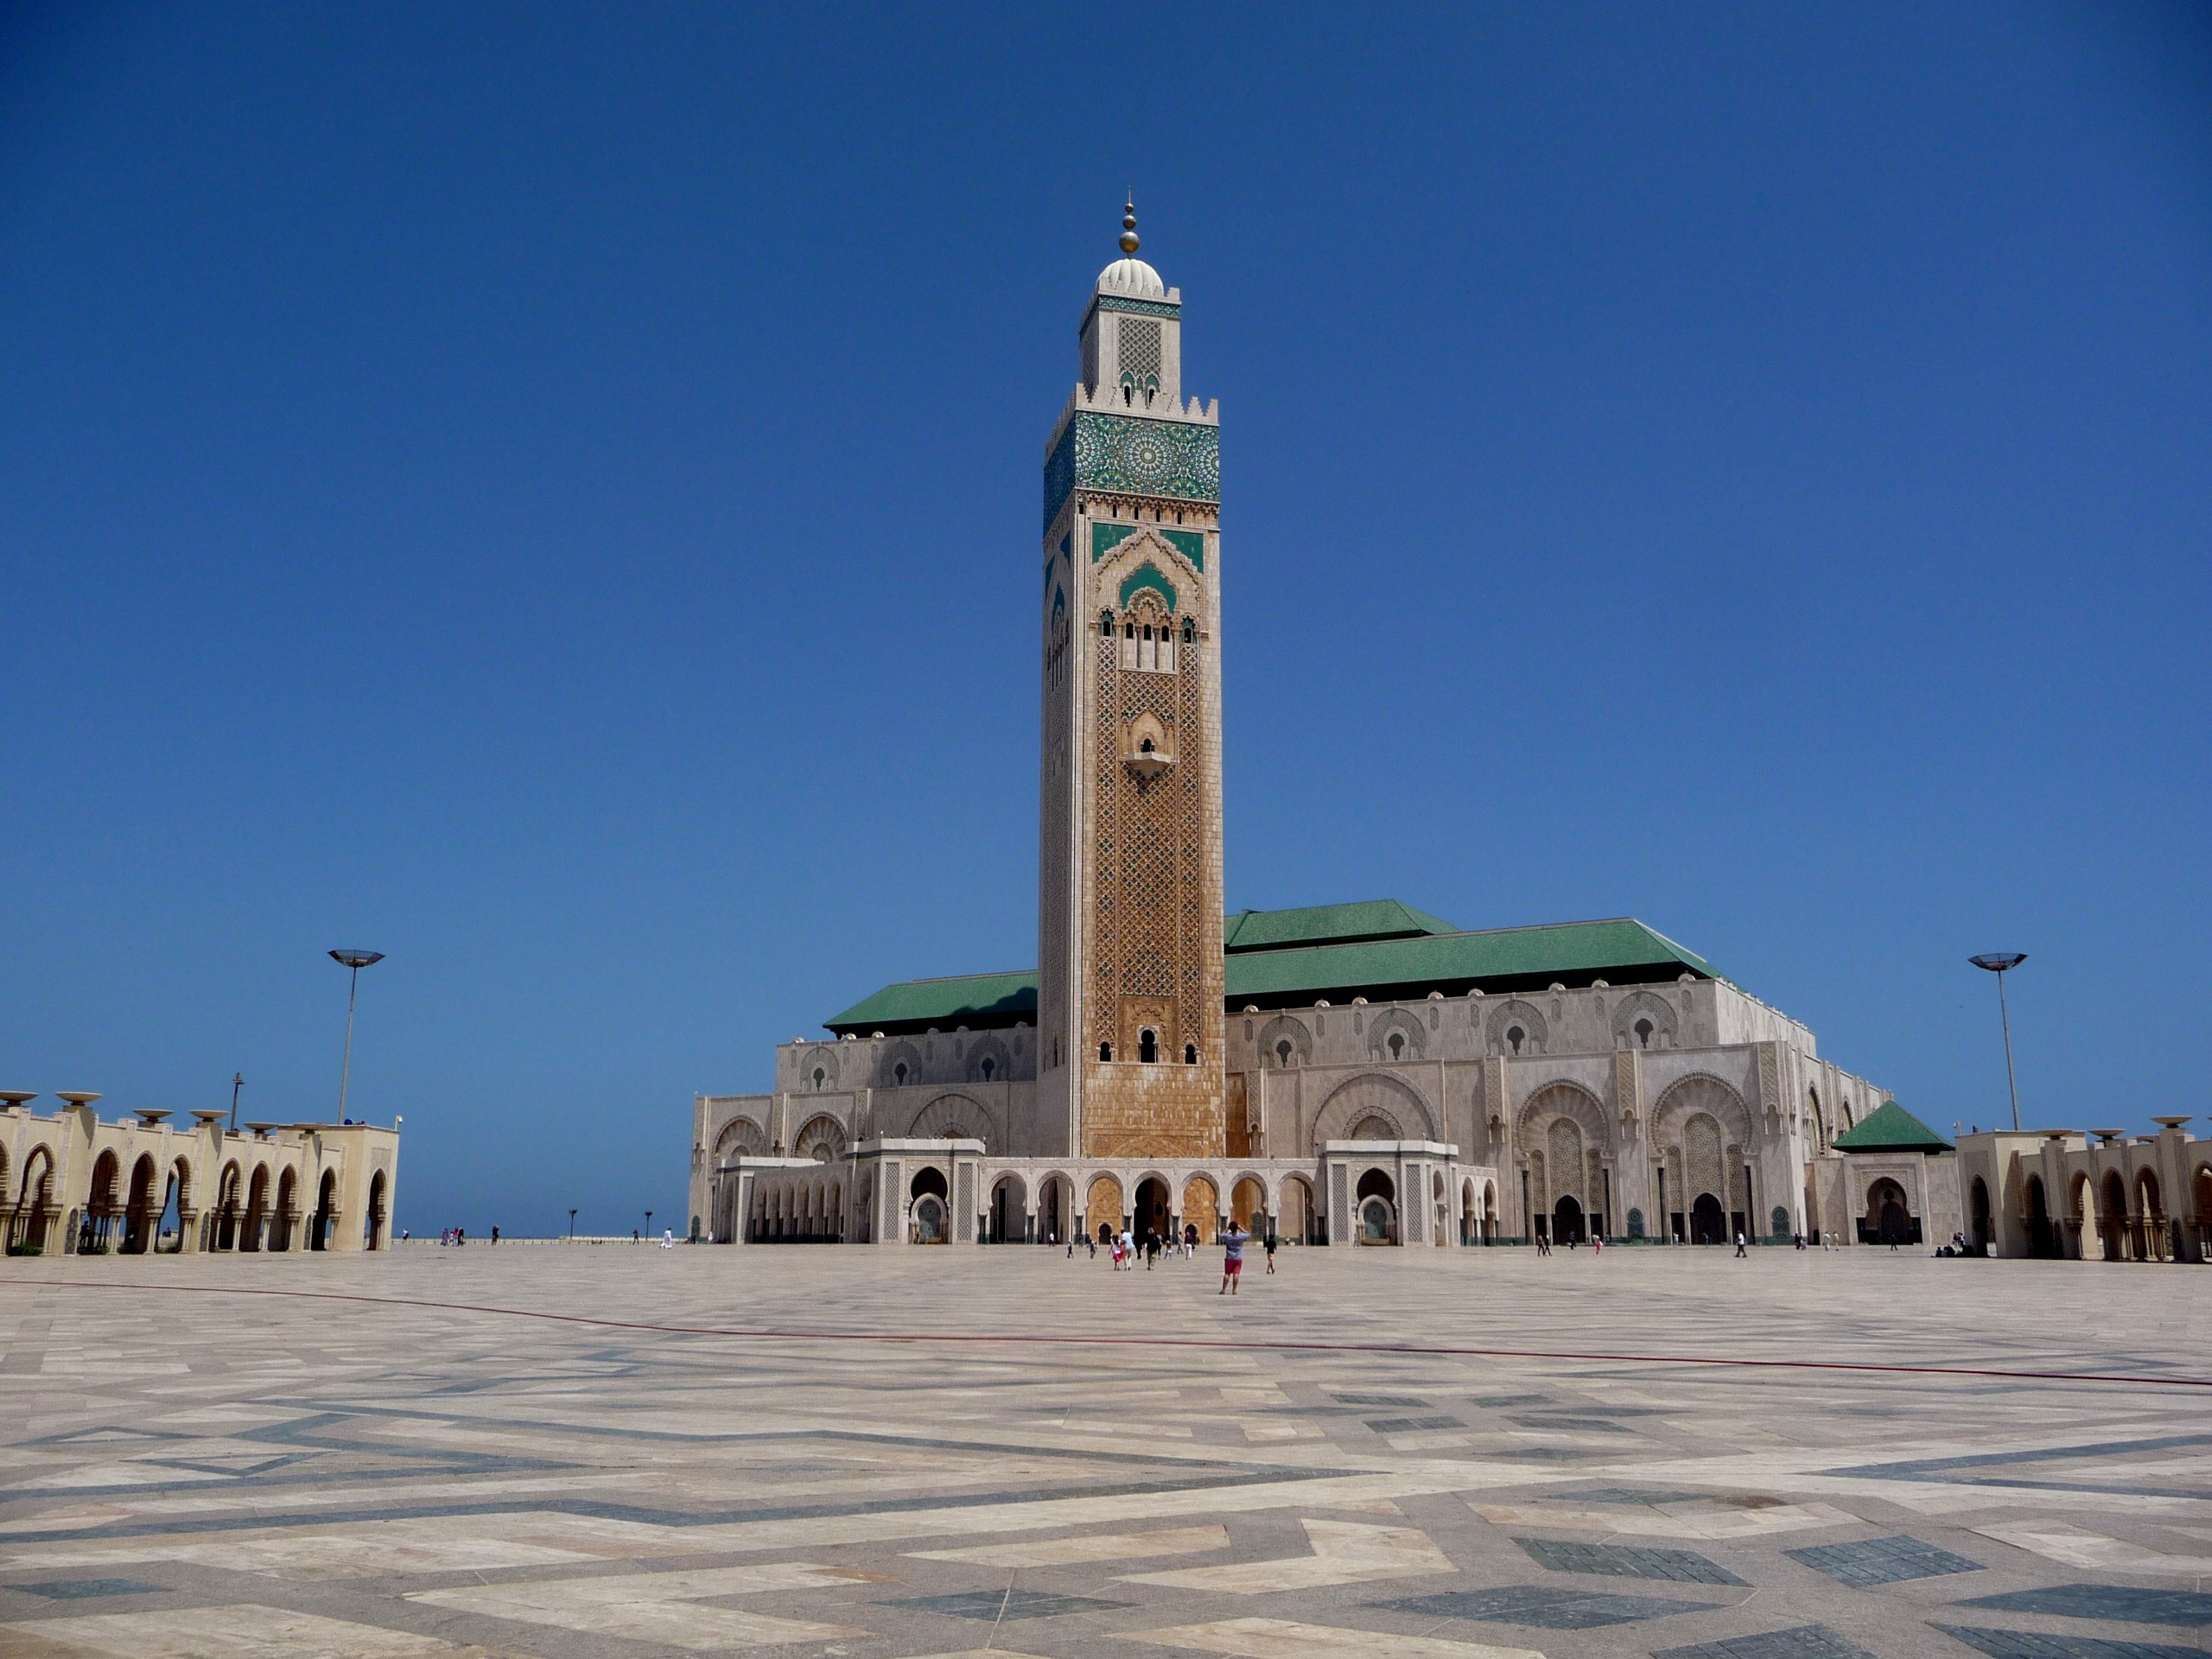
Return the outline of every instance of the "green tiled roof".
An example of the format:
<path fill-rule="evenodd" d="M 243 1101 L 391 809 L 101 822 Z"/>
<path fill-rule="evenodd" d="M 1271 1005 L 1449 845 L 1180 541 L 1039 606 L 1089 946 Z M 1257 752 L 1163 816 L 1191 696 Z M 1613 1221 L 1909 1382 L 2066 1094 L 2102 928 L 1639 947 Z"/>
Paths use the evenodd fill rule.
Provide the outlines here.
<path fill-rule="evenodd" d="M 1033 970 L 922 980 L 891 984 L 823 1023 L 840 1036 L 849 1030 L 860 1035 L 878 1029 L 889 1033 L 919 1031 L 931 1026 L 951 1027 L 964 1024 L 978 1028 L 1011 1025 L 1018 1019 L 1033 1022 L 1037 1006 L 1038 976 Z"/>
<path fill-rule="evenodd" d="M 1232 955 L 1226 964 L 1228 1001 L 1282 1006 L 1294 999 L 1338 994 L 1424 995 L 1432 988 L 1456 994 L 1479 985 L 1486 990 L 1540 988 L 1554 982 L 1586 984 L 1596 976 L 1623 983 L 1673 980 L 1687 970 L 1707 979 L 1721 977 L 1709 963 L 1633 918 L 1444 934 Z"/>
<path fill-rule="evenodd" d="M 1488 992 L 1539 989 L 1554 982 L 1580 986 L 1601 976 L 1617 984 L 1667 982 L 1687 972 L 1706 978 L 1721 977 L 1711 964 L 1637 921 L 1627 918 L 1471 932 L 1438 931 L 1445 925 L 1391 900 L 1274 912 L 1248 912 L 1230 919 L 1238 938 L 1258 938 L 1270 943 L 1233 947 L 1225 962 L 1227 1003 L 1284 1007 L 1327 997 L 1417 998 L 1434 989 L 1455 995 L 1479 985 Z M 835 1033 L 906 1033 L 963 1026 L 978 1029 L 1035 1020 L 1038 979 L 1032 971 L 906 982 L 887 987 L 824 1023 Z M 1399 937 L 1362 937 L 1357 929 L 1392 923 L 1407 931 Z M 1299 928 L 1313 930 L 1336 943 L 1298 944 Z M 1857 1134 L 1881 1120 L 1878 1112 Z"/>
<path fill-rule="evenodd" d="M 1369 901 L 1273 911 L 1245 910 L 1224 919 L 1224 948 L 1230 953 L 1458 932 L 1454 925 L 1393 899 Z"/>
<path fill-rule="evenodd" d="M 1847 1152 L 1947 1152 L 1955 1150 L 1954 1143 L 1937 1134 L 1892 1100 L 1886 1102 L 1858 1125 L 1833 1140 L 1834 1147 Z"/>

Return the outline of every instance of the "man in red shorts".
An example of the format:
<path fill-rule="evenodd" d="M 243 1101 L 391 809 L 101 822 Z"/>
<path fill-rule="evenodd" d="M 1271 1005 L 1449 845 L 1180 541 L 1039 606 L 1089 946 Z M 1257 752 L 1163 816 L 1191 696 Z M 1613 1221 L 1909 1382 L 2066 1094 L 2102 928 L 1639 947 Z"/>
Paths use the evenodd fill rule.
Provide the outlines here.
<path fill-rule="evenodd" d="M 1217 1236 L 1224 1248 L 1224 1281 L 1219 1294 L 1236 1294 L 1241 1279 L 1243 1246 L 1250 1236 L 1233 1223 Z"/>

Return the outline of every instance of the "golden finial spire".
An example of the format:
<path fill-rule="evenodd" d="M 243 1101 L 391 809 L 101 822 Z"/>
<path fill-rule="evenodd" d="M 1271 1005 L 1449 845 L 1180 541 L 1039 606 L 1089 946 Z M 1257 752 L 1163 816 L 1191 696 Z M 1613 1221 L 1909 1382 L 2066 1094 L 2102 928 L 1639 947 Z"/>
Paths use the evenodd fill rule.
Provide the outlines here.
<path fill-rule="evenodd" d="M 1139 250 L 1140 241 L 1136 230 L 1136 222 L 1132 190 L 1126 197 L 1124 216 L 1119 245 L 1125 254 L 1134 257 Z"/>

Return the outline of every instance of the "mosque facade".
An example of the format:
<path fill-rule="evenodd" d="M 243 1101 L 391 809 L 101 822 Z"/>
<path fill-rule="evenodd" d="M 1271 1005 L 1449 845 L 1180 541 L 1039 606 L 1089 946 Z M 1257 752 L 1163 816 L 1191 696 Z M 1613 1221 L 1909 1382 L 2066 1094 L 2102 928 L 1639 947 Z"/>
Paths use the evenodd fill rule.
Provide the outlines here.
<path fill-rule="evenodd" d="M 1632 918 L 1469 931 L 1394 899 L 1225 914 L 1220 709 L 1224 635 L 1218 404 L 1184 395 L 1180 298 L 1137 253 L 1134 213 L 1077 325 L 1079 377 L 1044 447 L 1039 599 L 1041 793 L 1038 968 L 888 985 L 777 1052 L 772 1091 L 695 1097 L 690 1198 L 692 1236 L 717 1243 L 1053 1243 L 1110 1231 L 1212 1234 L 1226 1222 L 1307 1244 L 1434 1246 L 1605 1238 L 1706 1243 L 1824 1233 L 1840 1243 L 1947 1239 L 1961 1225 L 1956 1154 L 1875 1086 L 1821 1058 L 1811 1030 L 1737 987 L 1696 954 Z"/>

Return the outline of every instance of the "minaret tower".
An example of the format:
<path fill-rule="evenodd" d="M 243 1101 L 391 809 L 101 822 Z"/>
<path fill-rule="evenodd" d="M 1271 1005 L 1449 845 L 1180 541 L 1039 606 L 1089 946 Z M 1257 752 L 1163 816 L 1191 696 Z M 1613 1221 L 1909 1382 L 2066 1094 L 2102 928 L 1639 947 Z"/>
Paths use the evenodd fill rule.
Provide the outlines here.
<path fill-rule="evenodd" d="M 1120 258 L 1102 271 L 1079 324 L 1081 377 L 1045 448 L 1038 1150 L 1081 1158 L 1198 1158 L 1225 1153 L 1219 599 L 1220 593 L 1218 409 L 1181 399 L 1180 297 L 1140 257 L 1134 203 L 1125 209 Z"/>

